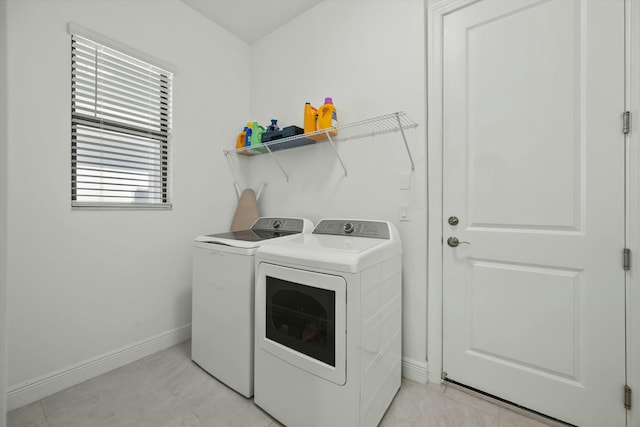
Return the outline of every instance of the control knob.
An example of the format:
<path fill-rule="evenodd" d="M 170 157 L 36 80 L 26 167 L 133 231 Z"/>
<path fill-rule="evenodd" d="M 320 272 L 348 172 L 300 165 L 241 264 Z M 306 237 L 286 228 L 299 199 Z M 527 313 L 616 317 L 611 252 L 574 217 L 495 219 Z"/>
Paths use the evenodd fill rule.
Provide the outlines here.
<path fill-rule="evenodd" d="M 351 223 L 347 223 L 343 225 L 343 230 L 346 234 L 350 234 L 354 232 L 355 228 L 353 224 Z"/>
<path fill-rule="evenodd" d="M 281 221 L 279 220 L 274 220 L 272 226 L 277 229 L 278 228 L 281 226 Z"/>

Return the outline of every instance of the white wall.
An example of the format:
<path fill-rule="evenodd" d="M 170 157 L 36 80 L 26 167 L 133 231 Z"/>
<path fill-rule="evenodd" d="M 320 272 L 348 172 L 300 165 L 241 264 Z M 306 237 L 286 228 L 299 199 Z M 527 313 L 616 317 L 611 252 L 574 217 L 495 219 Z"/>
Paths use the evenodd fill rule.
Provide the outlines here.
<path fill-rule="evenodd" d="M 7 218 L 6 248 L 9 409 L 17 407 L 186 336 L 190 319 L 191 242 L 195 235 L 228 227 L 235 207 L 234 180 L 242 186 L 268 182 L 261 203 L 262 215 L 300 215 L 316 220 L 325 217 L 390 219 L 399 227 L 404 242 L 404 341 L 405 375 L 420 380 L 426 379 L 426 319 L 425 56 L 423 0 L 326 1 L 250 48 L 176 0 L 114 2 L 107 0 L 7 0 L 7 84 L 6 111 L 7 135 L 6 160 L 7 195 L 0 194 Z M 69 20 L 177 66 L 174 89 L 174 136 L 172 141 L 173 211 L 82 211 L 70 209 L 70 40 L 65 28 Z M 406 135 L 416 164 L 409 190 L 400 190 L 400 175 L 411 171 L 400 133 L 340 143 L 338 149 L 349 171 L 346 178 L 327 144 L 283 152 L 278 155 L 291 177 L 288 183 L 269 157 L 239 158 L 222 156 L 222 148 L 231 148 L 244 121 L 278 118 L 281 125 L 302 124 L 303 104 L 308 100 L 318 107 L 326 95 L 334 98 L 342 124 L 397 111 L 406 111 L 420 126 Z M 399 204 L 410 205 L 410 222 L 399 222 Z"/>
<path fill-rule="evenodd" d="M 263 181 L 268 183 L 262 197 L 262 213 L 270 215 L 285 214 L 307 217 L 315 221 L 325 217 L 379 219 L 393 221 L 398 227 L 403 239 L 404 254 L 403 283 L 403 375 L 426 381 L 426 309 L 427 295 L 426 272 L 426 150 L 425 13 L 423 0 L 325 1 L 253 45 L 251 52 L 251 119 L 267 124 L 271 118 L 277 118 L 281 127 L 293 124 L 303 127 L 303 105 L 307 101 L 319 107 L 326 96 L 333 97 L 340 123 L 348 123 L 403 110 L 420 126 L 406 134 L 417 167 L 411 174 L 411 190 L 400 190 L 400 175 L 412 171 L 400 133 L 344 142 L 337 146 L 349 172 L 346 178 L 329 145 L 321 144 L 277 153 L 278 158 L 291 177 L 288 182 L 269 156 L 259 156 L 239 160 L 250 169 L 250 179 L 255 185 Z M 410 222 L 399 222 L 400 204 L 409 204 Z"/>
<path fill-rule="evenodd" d="M 7 106 L 6 93 L 7 89 L 6 72 L 6 0 L 0 0 L 0 427 L 6 427 L 6 359 L 7 355 L 6 350 L 6 235 L 7 228 L 6 217 L 6 192 L 7 182 L 6 178 L 7 160 Z"/>
<path fill-rule="evenodd" d="M 249 47 L 177 0 L 115 2 L 107 0 L 8 0 L 7 15 L 8 53 L 8 195 L 7 278 L 8 308 L 8 359 L 9 409 L 15 408 L 71 384 L 189 336 L 191 316 L 191 246 L 195 235 L 228 228 L 236 202 L 229 166 L 221 151 L 235 138 L 237 124 L 243 122 L 249 111 Z M 70 39 L 65 26 L 71 21 L 176 66 L 174 85 L 174 130 L 172 142 L 173 209 L 168 211 L 103 211 L 71 210 L 70 201 Z"/>

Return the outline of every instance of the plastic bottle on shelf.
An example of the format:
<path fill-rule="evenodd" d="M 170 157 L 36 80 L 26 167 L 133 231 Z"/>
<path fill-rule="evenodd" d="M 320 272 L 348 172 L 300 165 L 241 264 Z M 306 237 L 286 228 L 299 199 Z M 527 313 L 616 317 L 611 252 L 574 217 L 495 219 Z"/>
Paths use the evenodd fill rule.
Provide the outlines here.
<path fill-rule="evenodd" d="M 330 129 L 329 134 L 331 136 L 336 136 L 338 133 L 337 126 L 338 128 L 337 112 L 331 97 L 327 97 L 324 104 L 318 109 L 317 130 Z"/>
<path fill-rule="evenodd" d="M 246 131 L 245 140 L 245 147 L 247 147 L 246 153 L 250 154 L 255 154 L 249 150 L 249 148 L 251 144 L 251 139 L 253 128 L 253 124 L 252 122 L 248 122 L 246 128 L 245 126 Z"/>
<path fill-rule="evenodd" d="M 246 147 L 246 141 L 247 141 L 246 137 L 247 131 L 249 128 L 245 126 L 243 131 L 238 134 L 236 145 L 236 149 L 242 149 Z M 252 155 L 246 150 L 244 150 L 239 152 L 239 154 L 248 155 Z"/>
<path fill-rule="evenodd" d="M 262 145 L 261 135 L 267 130 L 257 122 L 252 122 L 252 129 L 250 137 L 250 150 L 254 153 L 264 153 L 268 150 Z"/>
<path fill-rule="evenodd" d="M 318 129 L 317 125 L 318 115 L 319 110 L 311 105 L 309 102 L 305 103 L 304 118 L 304 133 L 306 134 L 316 132 Z M 318 141 L 325 140 L 327 136 L 324 134 L 310 135 L 306 138 Z"/>
<path fill-rule="evenodd" d="M 271 125 L 268 126 L 267 129 L 268 132 L 272 132 L 277 131 L 279 130 L 279 126 L 277 124 L 277 119 L 271 119 Z"/>
<path fill-rule="evenodd" d="M 312 106 L 310 102 L 306 102 L 304 109 L 304 133 L 309 133 L 314 132 L 318 129 L 316 127 L 317 121 L 318 109 Z"/>

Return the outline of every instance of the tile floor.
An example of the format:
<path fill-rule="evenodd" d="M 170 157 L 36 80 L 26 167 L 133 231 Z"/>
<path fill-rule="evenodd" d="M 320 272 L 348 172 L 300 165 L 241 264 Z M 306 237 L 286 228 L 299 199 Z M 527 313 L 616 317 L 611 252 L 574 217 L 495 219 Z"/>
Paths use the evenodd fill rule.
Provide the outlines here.
<path fill-rule="evenodd" d="M 8 413 L 8 427 L 199 427 L 211 426 L 220 427 L 277 427 L 281 425 L 254 404 L 252 399 L 246 399 L 208 375 L 190 360 L 190 340 L 177 345 Z M 453 388 L 434 384 L 425 385 L 404 379 L 401 388 L 381 422 L 381 427 L 432 427 L 476 427 L 492 426 L 499 427 L 528 427 L 552 425 L 525 416 Z"/>

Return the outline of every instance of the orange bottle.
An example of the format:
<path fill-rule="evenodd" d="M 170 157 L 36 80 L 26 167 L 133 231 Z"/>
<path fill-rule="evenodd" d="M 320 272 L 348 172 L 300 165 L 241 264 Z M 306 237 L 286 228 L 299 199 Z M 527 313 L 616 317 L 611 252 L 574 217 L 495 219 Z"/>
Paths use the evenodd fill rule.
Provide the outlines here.
<path fill-rule="evenodd" d="M 330 136 L 334 136 L 338 135 L 337 126 L 338 128 L 337 112 L 331 98 L 327 97 L 324 104 L 319 108 L 318 113 L 317 126 L 317 130 L 330 129 L 329 134 Z"/>
<path fill-rule="evenodd" d="M 248 128 L 246 126 L 243 131 L 239 133 L 237 138 L 236 149 L 241 149 L 246 147 L 246 133 Z M 246 150 L 244 150 L 239 152 L 239 154 L 248 155 L 252 155 L 252 153 L 250 153 Z"/>
<path fill-rule="evenodd" d="M 306 101 L 304 111 L 304 134 L 315 132 L 317 129 L 317 123 L 318 109 L 314 107 L 308 102 Z M 316 140 L 320 139 L 316 136 L 308 137 Z"/>

